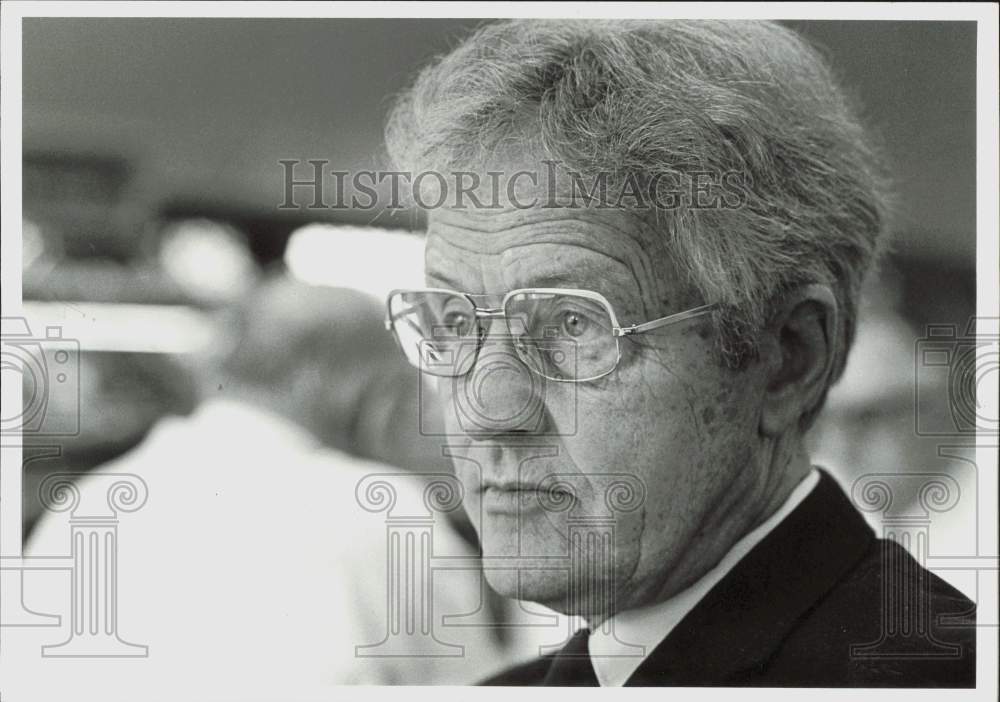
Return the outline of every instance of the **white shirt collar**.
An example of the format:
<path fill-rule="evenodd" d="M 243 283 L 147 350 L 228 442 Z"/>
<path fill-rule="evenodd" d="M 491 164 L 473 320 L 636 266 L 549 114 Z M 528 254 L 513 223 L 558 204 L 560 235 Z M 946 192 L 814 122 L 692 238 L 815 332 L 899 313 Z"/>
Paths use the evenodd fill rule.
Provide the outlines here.
<path fill-rule="evenodd" d="M 620 612 L 607 620 L 591 632 L 588 642 L 591 659 L 598 680 L 603 687 L 622 686 L 651 652 L 715 585 L 769 533 L 803 501 L 819 481 L 819 473 L 814 467 L 809 474 L 795 487 L 781 507 L 766 520 L 735 543 L 719 563 L 692 585 L 666 601 L 649 606 Z"/>

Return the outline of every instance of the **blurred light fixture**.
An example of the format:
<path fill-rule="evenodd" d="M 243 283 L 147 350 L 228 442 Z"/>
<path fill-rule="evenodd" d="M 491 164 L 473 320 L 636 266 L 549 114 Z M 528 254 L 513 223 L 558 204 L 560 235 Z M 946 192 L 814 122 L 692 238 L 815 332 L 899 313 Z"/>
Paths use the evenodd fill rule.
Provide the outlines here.
<path fill-rule="evenodd" d="M 204 219 L 192 219 L 170 223 L 162 230 L 159 259 L 164 269 L 175 282 L 196 299 L 212 304 L 217 304 L 234 301 L 250 289 L 256 282 L 258 270 L 243 235 L 228 224 Z"/>
<path fill-rule="evenodd" d="M 308 284 L 353 288 L 383 299 L 392 289 L 406 287 L 423 287 L 423 238 L 415 233 L 371 227 L 309 224 L 293 232 L 286 248 L 284 260 L 291 275 Z"/>
<path fill-rule="evenodd" d="M 146 353 L 194 353 L 206 351 L 215 340 L 216 329 L 212 319 L 207 313 L 186 306 L 81 302 L 56 302 L 24 301 L 22 309 L 30 329 L 44 341 L 46 330 L 51 327 L 58 329 L 61 340 L 76 345 L 83 351 L 100 351 Z"/>
<path fill-rule="evenodd" d="M 46 246 L 40 226 L 34 221 L 28 217 L 23 217 L 22 222 L 22 263 L 23 269 L 28 269 L 46 254 Z"/>

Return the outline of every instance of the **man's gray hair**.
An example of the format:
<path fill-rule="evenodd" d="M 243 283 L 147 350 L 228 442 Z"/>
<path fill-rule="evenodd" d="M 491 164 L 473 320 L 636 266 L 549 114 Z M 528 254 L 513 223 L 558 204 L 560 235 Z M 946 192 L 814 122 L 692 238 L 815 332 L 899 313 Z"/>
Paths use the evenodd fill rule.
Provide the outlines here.
<path fill-rule="evenodd" d="M 721 348 L 728 361 L 738 367 L 753 352 L 756 333 L 767 322 L 772 303 L 791 288 L 816 282 L 832 285 L 839 303 L 840 329 L 832 380 L 840 375 L 854 334 L 858 292 L 880 249 L 887 227 L 886 184 L 877 153 L 850 103 L 819 54 L 792 31 L 776 23 L 741 21 L 568 21 L 516 20 L 487 25 L 420 73 L 413 87 L 399 98 L 389 120 L 386 145 L 398 168 L 452 170 L 488 164 L 491 155 L 519 143 L 584 174 L 610 173 L 615 179 L 640 178 L 646 183 L 661 173 L 693 180 L 698 173 L 741 173 L 746 197 L 739 208 L 700 209 L 682 205 L 655 214 L 678 265 L 706 302 L 720 303 Z"/>

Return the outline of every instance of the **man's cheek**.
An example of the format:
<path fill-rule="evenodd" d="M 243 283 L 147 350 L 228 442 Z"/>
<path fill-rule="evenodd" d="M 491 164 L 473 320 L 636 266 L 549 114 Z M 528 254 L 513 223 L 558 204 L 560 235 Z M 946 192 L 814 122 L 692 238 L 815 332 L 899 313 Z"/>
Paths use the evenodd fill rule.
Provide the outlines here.
<path fill-rule="evenodd" d="M 450 437 L 461 437 L 465 435 L 466 431 L 459 417 L 460 409 L 456 401 L 458 390 L 458 378 L 433 378 L 433 399 L 436 404 L 441 424 L 440 428 L 444 434 Z"/>
<path fill-rule="evenodd" d="M 637 418 L 634 407 L 629 407 L 622 397 L 605 392 L 588 390 L 580 392 L 577 398 L 577 429 L 573 434 L 561 437 L 567 463 L 577 472 L 589 475 L 612 472 L 633 472 L 636 452 L 642 450 L 642 438 L 637 430 Z"/>

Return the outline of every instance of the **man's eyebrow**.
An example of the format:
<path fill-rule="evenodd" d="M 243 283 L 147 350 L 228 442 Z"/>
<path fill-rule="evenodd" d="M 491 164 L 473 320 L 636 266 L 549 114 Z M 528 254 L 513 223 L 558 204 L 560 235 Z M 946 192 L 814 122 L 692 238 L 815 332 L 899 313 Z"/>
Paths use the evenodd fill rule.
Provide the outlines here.
<path fill-rule="evenodd" d="M 533 274 L 530 279 L 535 287 L 579 287 L 581 281 L 577 275 L 564 272 L 547 272 L 539 274 Z"/>
<path fill-rule="evenodd" d="M 524 279 L 518 279 L 510 281 L 517 284 L 511 286 L 514 288 L 544 288 L 548 287 L 555 288 L 576 288 L 587 287 L 579 277 L 578 275 L 572 273 L 559 271 L 546 271 L 538 273 L 532 273 Z"/>
<path fill-rule="evenodd" d="M 435 286 L 454 290 L 461 291 L 461 285 L 446 274 L 432 271 L 428 271 L 425 276 L 439 285 Z"/>

